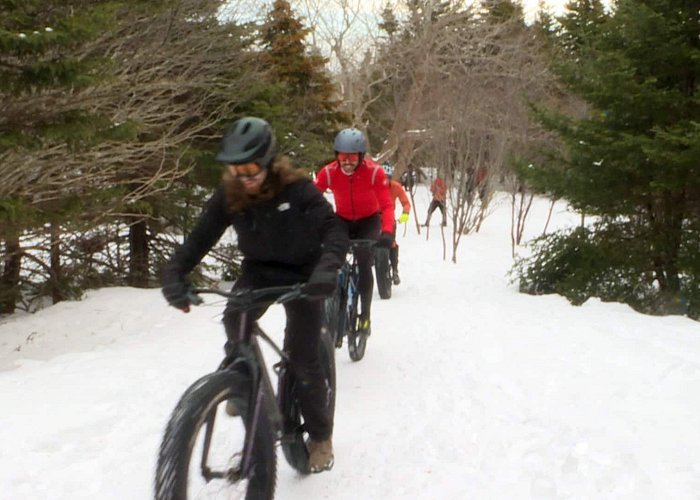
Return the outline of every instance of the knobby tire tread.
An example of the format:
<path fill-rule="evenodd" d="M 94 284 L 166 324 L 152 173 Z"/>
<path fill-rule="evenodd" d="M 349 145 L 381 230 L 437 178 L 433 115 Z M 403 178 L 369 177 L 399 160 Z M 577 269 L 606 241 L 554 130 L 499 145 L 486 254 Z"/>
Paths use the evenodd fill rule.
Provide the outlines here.
<path fill-rule="evenodd" d="M 375 263 L 375 269 L 378 291 L 381 299 L 387 299 L 391 298 L 392 292 L 392 283 L 389 256 L 389 249 L 385 248 L 376 248 Z"/>
<path fill-rule="evenodd" d="M 250 379 L 241 374 L 226 370 L 222 370 L 203 376 L 188 388 L 179 401 L 170 418 L 160 448 L 157 465 L 155 487 L 155 500 L 187 500 L 188 476 L 191 458 L 200 461 L 200 457 L 191 457 L 197 435 L 204 425 L 209 411 L 223 401 L 232 398 L 249 401 L 252 387 Z M 267 500 L 273 498 L 276 485 L 276 464 L 275 437 L 271 423 L 266 412 L 262 411 L 259 416 L 253 448 L 254 472 L 250 478 L 246 495 L 246 500 Z M 248 415 L 244 413 L 241 417 L 248 421 Z"/>

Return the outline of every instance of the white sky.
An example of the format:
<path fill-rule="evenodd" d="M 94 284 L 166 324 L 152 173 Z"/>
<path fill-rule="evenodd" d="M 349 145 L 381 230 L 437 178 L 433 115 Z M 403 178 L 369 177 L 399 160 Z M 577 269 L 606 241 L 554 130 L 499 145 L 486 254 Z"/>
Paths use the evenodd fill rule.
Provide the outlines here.
<path fill-rule="evenodd" d="M 569 2 L 566 0 L 519 0 L 522 4 L 527 15 L 533 15 L 539 7 L 540 3 L 547 5 L 556 13 L 559 14 L 563 12 L 565 4 Z M 355 4 L 366 13 L 370 14 L 379 11 L 387 4 L 387 0 L 354 0 Z M 322 0 L 317 3 L 325 3 L 330 9 L 337 5 L 337 0 Z M 303 3 L 305 0 L 295 0 L 299 3 Z M 397 0 L 392 0 L 394 4 Z"/>
<path fill-rule="evenodd" d="M 341 11 L 338 7 L 338 2 L 349 1 L 352 6 L 367 16 L 378 13 L 389 1 L 396 4 L 396 0 L 290 0 L 290 2 L 298 11 L 305 12 L 303 6 L 309 5 L 316 6 L 321 6 L 323 11 L 326 15 L 334 10 Z M 257 15 L 261 8 L 261 5 L 268 5 L 272 2 L 269 0 L 236 0 L 229 3 L 229 11 L 237 13 L 236 17 L 244 16 L 245 17 Z M 520 0 L 523 5 L 526 16 L 531 17 L 537 10 L 540 4 L 540 0 Z M 543 3 L 551 8 L 555 14 L 561 14 L 568 0 L 543 0 Z"/>
<path fill-rule="evenodd" d="M 334 470 L 301 479 L 279 455 L 277 499 L 389 500 L 540 499 L 697 500 L 700 475 L 700 325 L 686 318 L 644 316 L 623 305 L 592 300 L 580 307 L 572 307 L 562 297 L 521 295 L 505 276 L 511 265 L 509 203 L 501 196 L 478 234 L 463 237 L 456 265 L 443 260 L 438 213 L 428 237 L 416 234 L 412 216 L 405 236 L 399 231 L 402 283 L 387 302 L 374 297 L 372 334 L 365 359 L 353 364 L 345 349 L 336 351 L 338 384 Z M 65 302 L 33 315 L 4 318 L 0 324 L 0 497 L 10 499 L 79 500 L 150 500 L 154 466 L 163 428 L 180 395 L 192 382 L 219 364 L 223 335 L 219 321 L 223 305 L 214 300 L 186 315 L 166 306 L 158 290 L 115 288 L 93 291 L 81 302 Z M 537 236 L 545 225 L 547 201 L 537 199 L 526 227 L 526 237 Z M 265 315 L 261 325 L 279 341 L 283 310 L 276 306 Z M 579 217 L 558 204 L 550 229 L 577 224 Z M 424 217 L 429 195 L 423 185 L 417 195 L 420 219 Z"/>

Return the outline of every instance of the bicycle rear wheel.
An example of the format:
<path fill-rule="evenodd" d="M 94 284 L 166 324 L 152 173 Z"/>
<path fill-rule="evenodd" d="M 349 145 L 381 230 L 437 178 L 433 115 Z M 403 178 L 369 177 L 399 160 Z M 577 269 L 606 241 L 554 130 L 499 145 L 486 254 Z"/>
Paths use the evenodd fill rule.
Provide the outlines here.
<path fill-rule="evenodd" d="M 280 373 L 278 391 L 278 400 L 284 421 L 284 428 L 281 446 L 286 460 L 294 469 L 303 474 L 310 474 L 309 463 L 309 455 L 307 446 L 308 434 L 305 430 L 298 400 L 296 396 L 297 382 L 290 370 L 286 368 L 284 373 Z M 334 417 L 336 383 L 334 345 L 332 338 L 326 331 L 321 333 L 320 353 L 321 363 L 328 386 L 328 410 L 332 421 Z"/>
<path fill-rule="evenodd" d="M 389 248 L 375 247 L 375 270 L 378 290 L 379 294 L 382 299 L 387 299 L 391 298 L 392 292 L 392 281 L 389 254 Z"/>
<path fill-rule="evenodd" d="M 361 332 L 359 328 L 358 301 L 354 299 L 352 309 L 346 313 L 345 324 L 346 322 L 346 332 L 349 355 L 352 361 L 358 361 L 362 359 L 365 353 L 367 340 L 367 334 Z"/>
<path fill-rule="evenodd" d="M 267 413 L 261 410 L 254 420 L 250 414 L 253 407 L 250 403 L 252 384 L 250 378 L 241 373 L 224 369 L 202 377 L 185 392 L 174 410 L 168 424 L 160 447 L 155 480 L 155 499 L 160 500 L 211 498 L 223 495 L 227 498 L 272 499 L 274 495 L 276 475 L 275 437 Z M 225 402 L 232 398 L 240 412 L 241 417 L 230 417 L 224 413 Z M 244 462 L 244 447 L 247 443 L 250 447 L 248 468 Z"/>

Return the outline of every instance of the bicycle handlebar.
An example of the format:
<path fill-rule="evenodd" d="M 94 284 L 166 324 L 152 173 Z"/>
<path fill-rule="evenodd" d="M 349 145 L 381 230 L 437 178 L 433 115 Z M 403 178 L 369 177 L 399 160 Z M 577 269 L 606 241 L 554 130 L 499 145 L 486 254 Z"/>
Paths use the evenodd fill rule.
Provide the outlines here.
<path fill-rule="evenodd" d="M 222 290 L 207 288 L 195 288 L 187 295 L 192 305 L 201 305 L 204 301 L 198 294 L 215 294 L 229 299 L 229 305 L 233 305 L 234 308 L 244 310 L 270 305 L 275 303 L 282 304 L 290 301 L 310 297 L 304 292 L 304 283 L 299 283 L 294 285 L 262 288 L 256 289 L 241 289 L 228 292 Z"/>
<path fill-rule="evenodd" d="M 289 301 L 313 297 L 306 293 L 304 289 L 304 283 L 298 283 L 293 285 L 261 288 L 257 289 L 241 289 L 228 292 L 222 290 L 210 288 L 194 288 L 188 294 L 188 299 L 191 305 L 201 305 L 204 301 L 199 294 L 215 294 L 228 299 L 228 304 L 236 309 L 245 310 L 266 306 L 276 303 L 283 304 Z M 350 242 L 349 252 L 359 248 L 371 248 L 377 244 L 377 241 L 372 239 L 351 239 Z"/>

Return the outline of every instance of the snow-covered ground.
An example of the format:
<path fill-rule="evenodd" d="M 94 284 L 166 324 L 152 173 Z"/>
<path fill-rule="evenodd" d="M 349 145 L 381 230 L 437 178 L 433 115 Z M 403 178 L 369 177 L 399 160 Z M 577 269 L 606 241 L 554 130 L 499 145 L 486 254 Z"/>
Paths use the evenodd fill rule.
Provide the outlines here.
<path fill-rule="evenodd" d="M 432 226 L 429 242 L 410 225 L 406 237 L 400 236 L 402 283 L 387 302 L 375 296 L 372 334 L 364 360 L 353 364 L 344 350 L 337 351 L 338 379 L 334 470 L 300 478 L 280 457 L 276 498 L 294 500 L 327 499 L 700 499 L 700 325 L 683 317 L 642 316 L 626 306 L 592 300 L 580 307 L 572 307 L 562 297 L 521 295 L 505 276 L 511 265 L 509 204 L 502 198 L 478 234 L 463 238 L 456 265 L 443 260 L 439 225 Z M 32 315 L 9 317 L 0 322 L 0 499 L 150 499 L 158 442 L 173 406 L 190 383 L 219 364 L 223 334 L 219 321 L 222 303 L 214 300 L 186 315 L 167 307 L 158 290 L 116 288 L 91 291 L 83 301 L 63 303 Z M 539 234 L 545 222 L 547 202 L 537 201 L 527 227 L 530 236 Z M 279 334 L 283 309 L 271 308 L 261 323 L 269 333 Z M 558 205 L 551 227 L 574 224 L 579 218 Z M 420 218 L 424 217 L 428 192 L 423 186 L 418 193 Z"/>

